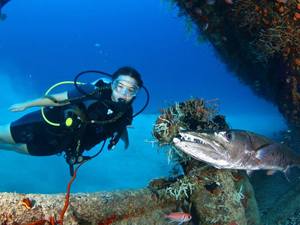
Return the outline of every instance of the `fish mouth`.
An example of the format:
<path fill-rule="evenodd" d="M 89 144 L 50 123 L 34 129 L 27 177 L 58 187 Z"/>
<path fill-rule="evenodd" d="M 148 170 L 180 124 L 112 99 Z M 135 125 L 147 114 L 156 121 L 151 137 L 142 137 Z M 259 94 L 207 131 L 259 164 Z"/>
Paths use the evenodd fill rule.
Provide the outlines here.
<path fill-rule="evenodd" d="M 227 168 L 229 165 L 229 158 L 227 151 L 225 151 L 223 146 L 214 139 L 214 134 L 201 133 L 191 132 L 180 132 L 178 136 L 173 139 L 173 143 L 176 148 L 182 151 L 191 156 L 197 160 L 203 161 L 214 166 L 218 168 Z"/>
<path fill-rule="evenodd" d="M 187 132 L 187 133 L 180 132 L 174 139 L 173 137 L 173 144 L 174 142 L 175 146 L 179 146 L 184 143 L 187 144 L 193 145 L 197 145 L 205 148 L 213 150 L 219 153 L 221 145 L 215 141 L 209 139 L 209 135 L 205 133 L 191 133 Z"/>

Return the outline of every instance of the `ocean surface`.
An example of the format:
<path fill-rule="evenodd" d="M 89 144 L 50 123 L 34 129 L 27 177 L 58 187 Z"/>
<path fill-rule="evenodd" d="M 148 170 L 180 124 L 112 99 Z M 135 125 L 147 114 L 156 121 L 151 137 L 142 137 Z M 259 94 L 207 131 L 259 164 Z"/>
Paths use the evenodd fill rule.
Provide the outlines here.
<path fill-rule="evenodd" d="M 150 93 L 150 104 L 143 114 L 137 117 L 129 131 L 130 139 L 130 147 L 125 151 L 121 142 L 113 151 L 104 150 L 100 155 L 80 168 L 77 179 L 72 187 L 72 192 L 89 192 L 139 188 L 147 186 L 148 182 L 152 179 L 169 175 L 172 167 L 168 162 L 166 151 L 153 144 L 152 129 L 160 109 L 193 97 L 208 99 L 218 99 L 220 113 L 225 115 L 231 127 L 249 130 L 271 137 L 276 133 L 287 129 L 284 120 L 274 105 L 254 95 L 252 91 L 235 77 L 218 58 L 209 43 L 198 43 L 195 29 L 191 31 L 189 24 L 184 17 L 178 17 L 178 9 L 167 1 L 151 0 L 122 0 L 106 1 L 88 0 L 42 1 L 38 0 L 18 1 L 12 0 L 2 9 L 7 15 L 6 21 L 0 21 L 0 81 L 1 99 L 0 106 L 0 124 L 8 123 L 24 114 L 7 111 L 10 105 L 42 96 L 49 87 L 58 82 L 72 79 L 81 71 L 94 69 L 111 73 L 120 67 L 126 65 L 135 67 L 142 75 L 144 82 Z M 65 192 L 69 176 L 68 166 L 62 156 L 40 157 L 32 157 L 0 150 L 0 191 L 31 193 L 60 193 Z M 134 107 L 137 112 L 146 101 L 145 94 L 140 93 Z M 100 77 L 96 75 L 86 75 L 83 80 L 89 82 Z M 95 153 L 100 146 L 97 146 L 91 151 Z M 69 87 L 58 87 L 58 91 Z"/>

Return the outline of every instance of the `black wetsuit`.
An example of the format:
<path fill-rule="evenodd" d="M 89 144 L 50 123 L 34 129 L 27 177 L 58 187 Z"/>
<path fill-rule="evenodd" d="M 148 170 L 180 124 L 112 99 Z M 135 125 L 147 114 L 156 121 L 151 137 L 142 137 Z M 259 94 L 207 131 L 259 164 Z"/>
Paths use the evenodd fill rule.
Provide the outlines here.
<path fill-rule="evenodd" d="M 133 111 L 131 104 L 112 102 L 111 97 L 112 91 L 109 84 L 105 84 L 101 79 L 95 86 L 90 84 L 81 86 L 84 91 L 90 93 L 91 91 L 101 89 L 93 97 L 84 95 L 75 89 L 68 92 L 68 98 L 72 104 L 61 106 L 49 107 L 45 108 L 45 114 L 48 120 L 52 122 L 55 121 L 63 125 L 56 127 L 49 124 L 42 118 L 41 110 L 35 111 L 25 115 L 11 124 L 11 134 L 16 143 L 23 143 L 27 144 L 28 151 L 30 155 L 41 156 L 51 155 L 75 148 L 78 140 L 80 137 L 82 150 L 88 150 L 105 139 L 112 137 L 116 133 L 121 134 L 126 128 L 126 126 L 131 124 Z M 66 112 L 74 107 L 84 115 L 86 121 L 94 120 L 97 123 L 86 123 L 80 124 L 80 127 L 71 128 L 64 126 L 65 116 Z"/>

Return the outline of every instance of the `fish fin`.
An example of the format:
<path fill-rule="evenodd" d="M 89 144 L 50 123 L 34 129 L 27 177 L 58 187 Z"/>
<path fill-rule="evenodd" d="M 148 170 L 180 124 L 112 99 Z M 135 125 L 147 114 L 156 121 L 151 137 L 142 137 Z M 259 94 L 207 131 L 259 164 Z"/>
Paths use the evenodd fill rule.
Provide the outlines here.
<path fill-rule="evenodd" d="M 270 156 L 270 149 L 263 148 L 259 150 L 255 153 L 255 158 L 260 161 L 262 161 L 266 159 Z"/>
<path fill-rule="evenodd" d="M 269 176 L 273 175 L 278 171 L 274 170 L 267 170 L 266 174 Z"/>
<path fill-rule="evenodd" d="M 121 139 L 124 143 L 125 146 L 124 146 L 126 150 L 129 146 L 129 138 L 127 128 L 125 128 L 122 133 L 120 139 L 121 137 Z"/>
<path fill-rule="evenodd" d="M 285 176 L 285 177 L 290 184 L 291 182 L 291 181 L 288 176 L 289 168 L 290 170 L 291 166 L 287 166 L 283 171 L 283 172 Z"/>

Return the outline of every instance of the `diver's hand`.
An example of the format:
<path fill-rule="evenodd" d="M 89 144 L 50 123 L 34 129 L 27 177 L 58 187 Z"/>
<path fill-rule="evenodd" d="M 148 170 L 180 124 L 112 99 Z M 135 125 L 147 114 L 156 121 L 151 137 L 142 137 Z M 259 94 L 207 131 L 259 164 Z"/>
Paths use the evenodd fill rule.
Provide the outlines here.
<path fill-rule="evenodd" d="M 29 106 L 25 103 L 19 103 L 17 104 L 13 104 L 13 105 L 9 107 L 9 110 L 13 112 L 18 112 L 26 110 L 28 107 Z"/>

